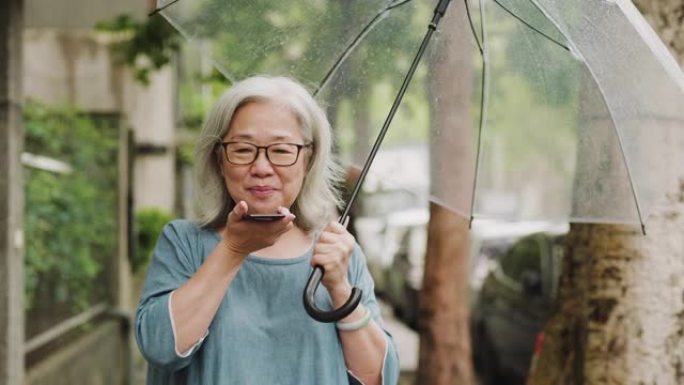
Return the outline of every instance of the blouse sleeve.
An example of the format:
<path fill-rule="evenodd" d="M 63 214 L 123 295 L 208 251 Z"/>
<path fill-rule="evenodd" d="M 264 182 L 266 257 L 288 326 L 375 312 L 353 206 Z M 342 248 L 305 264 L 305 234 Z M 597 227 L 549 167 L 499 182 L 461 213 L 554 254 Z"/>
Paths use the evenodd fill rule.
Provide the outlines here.
<path fill-rule="evenodd" d="M 203 337 L 190 351 L 179 354 L 176 349 L 173 321 L 171 317 L 169 302 L 172 292 L 186 282 L 195 272 L 197 268 L 192 257 L 193 248 L 191 244 L 193 228 L 191 223 L 187 221 L 173 221 L 165 226 L 157 242 L 149 268 L 137 310 L 135 330 L 137 343 L 141 352 L 150 365 L 161 369 L 174 371 L 187 366 L 203 341 Z"/>
<path fill-rule="evenodd" d="M 380 308 L 374 293 L 374 282 L 367 267 L 366 258 L 358 244 L 355 248 L 352 258 L 350 272 L 352 285 L 358 287 L 363 291 L 362 302 L 365 307 L 370 310 L 373 320 L 384 330 L 386 337 L 386 349 L 381 376 L 383 385 L 393 385 L 398 383 L 399 371 L 399 359 L 398 354 L 394 340 L 391 334 L 386 330 L 384 322 L 381 315 Z"/>

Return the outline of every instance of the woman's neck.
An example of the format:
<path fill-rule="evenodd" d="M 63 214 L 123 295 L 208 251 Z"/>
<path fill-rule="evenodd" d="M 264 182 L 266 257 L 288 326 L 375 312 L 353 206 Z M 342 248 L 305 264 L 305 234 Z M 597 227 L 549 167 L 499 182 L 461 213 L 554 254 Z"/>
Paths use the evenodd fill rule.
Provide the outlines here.
<path fill-rule="evenodd" d="M 313 240 L 308 233 L 296 226 L 285 233 L 277 240 L 275 244 L 266 248 L 258 250 L 251 254 L 265 258 L 284 259 L 296 257 L 302 255 L 312 247 Z"/>

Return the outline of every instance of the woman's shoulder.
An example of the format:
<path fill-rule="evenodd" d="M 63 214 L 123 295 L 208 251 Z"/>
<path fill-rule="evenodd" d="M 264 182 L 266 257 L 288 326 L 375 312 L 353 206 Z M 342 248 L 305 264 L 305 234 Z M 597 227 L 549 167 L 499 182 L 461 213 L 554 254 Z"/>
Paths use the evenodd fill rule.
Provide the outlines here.
<path fill-rule="evenodd" d="M 160 247 L 173 250 L 175 255 L 182 256 L 196 269 L 208 253 L 215 245 L 218 239 L 215 231 L 211 229 L 205 229 L 200 226 L 198 222 L 187 219 L 176 219 L 169 222 L 165 225 L 158 243 L 158 247 Z"/>
<path fill-rule="evenodd" d="M 188 219 L 178 218 L 172 220 L 165 225 L 164 230 L 166 232 L 170 231 L 180 233 L 196 233 L 200 231 L 200 228 L 197 223 Z"/>
<path fill-rule="evenodd" d="M 197 240 L 200 238 L 211 235 L 212 230 L 202 228 L 199 223 L 193 220 L 179 218 L 171 221 L 166 224 L 162 232 L 168 237 L 174 238 L 185 241 L 193 240 Z"/>

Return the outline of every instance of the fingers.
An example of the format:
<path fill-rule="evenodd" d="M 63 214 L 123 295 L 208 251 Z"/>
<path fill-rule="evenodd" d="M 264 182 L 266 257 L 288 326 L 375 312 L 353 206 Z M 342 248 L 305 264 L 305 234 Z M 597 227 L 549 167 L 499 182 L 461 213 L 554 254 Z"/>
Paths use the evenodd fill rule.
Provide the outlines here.
<path fill-rule="evenodd" d="M 292 222 L 296 217 L 294 214 L 289 211 L 286 207 L 280 206 L 277 210 L 278 213 L 287 215 L 282 219 L 285 220 L 287 222 Z"/>
<path fill-rule="evenodd" d="M 340 224 L 341 223 L 335 221 L 331 221 L 326 227 L 324 231 L 327 231 L 338 234 L 348 234 L 348 232 L 346 228 L 346 225 Z"/>
<path fill-rule="evenodd" d="M 329 243 L 342 242 L 352 247 L 356 243 L 355 239 L 347 230 L 343 225 L 337 222 L 330 222 L 326 227 L 321 233 L 319 237 L 318 241 L 322 243 Z"/>
<path fill-rule="evenodd" d="M 228 220 L 230 222 L 236 222 L 242 220 L 243 215 L 245 215 L 248 211 L 248 206 L 246 202 L 244 201 L 240 201 L 234 206 L 233 210 L 229 213 Z"/>
<path fill-rule="evenodd" d="M 355 239 L 342 225 L 336 222 L 331 222 L 321 233 L 316 243 L 311 261 L 312 265 L 321 265 L 328 269 L 331 264 L 336 265 L 340 264 L 346 266 L 355 246 Z"/>
<path fill-rule="evenodd" d="M 232 249 L 241 254 L 248 254 L 252 252 L 275 244 L 280 237 L 285 233 L 294 228 L 295 224 L 293 223 L 295 216 L 288 209 L 281 207 L 276 210 L 280 213 L 285 214 L 284 218 L 271 221 L 261 221 L 245 220 L 244 217 L 249 211 L 248 204 L 244 201 L 239 201 L 233 208 L 228 216 L 228 222 L 223 231 L 224 238 L 229 242 Z"/>

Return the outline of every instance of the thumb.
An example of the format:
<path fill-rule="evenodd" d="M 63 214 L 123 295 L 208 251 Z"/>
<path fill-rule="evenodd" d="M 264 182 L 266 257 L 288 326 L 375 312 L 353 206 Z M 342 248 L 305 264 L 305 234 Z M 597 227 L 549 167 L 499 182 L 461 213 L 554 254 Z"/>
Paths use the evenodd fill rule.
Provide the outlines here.
<path fill-rule="evenodd" d="M 245 215 L 248 211 L 248 206 L 246 202 L 244 201 L 239 201 L 235 206 L 231 212 L 230 212 L 228 220 L 231 222 L 236 222 L 242 220 L 243 215 Z"/>

